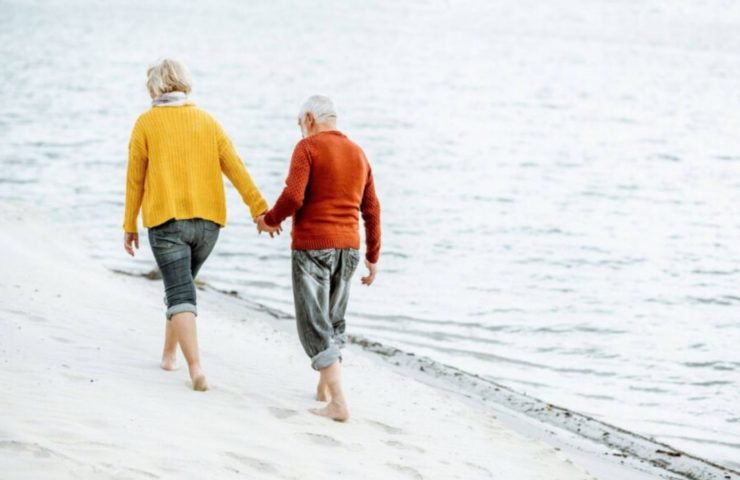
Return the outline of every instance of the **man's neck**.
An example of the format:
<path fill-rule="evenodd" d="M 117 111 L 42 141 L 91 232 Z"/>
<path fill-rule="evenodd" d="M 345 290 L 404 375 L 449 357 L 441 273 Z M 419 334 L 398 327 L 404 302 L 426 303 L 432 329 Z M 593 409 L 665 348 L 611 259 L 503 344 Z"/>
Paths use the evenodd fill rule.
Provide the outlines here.
<path fill-rule="evenodd" d="M 311 134 L 310 136 L 329 131 L 334 131 L 337 129 L 335 123 L 330 123 L 326 123 L 317 124 L 314 130 Z"/>

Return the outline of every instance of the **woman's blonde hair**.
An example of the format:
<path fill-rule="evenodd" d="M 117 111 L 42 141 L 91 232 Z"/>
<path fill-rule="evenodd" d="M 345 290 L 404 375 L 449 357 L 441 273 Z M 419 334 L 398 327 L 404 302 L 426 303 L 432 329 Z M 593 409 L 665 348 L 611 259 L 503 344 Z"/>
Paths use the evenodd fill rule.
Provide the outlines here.
<path fill-rule="evenodd" d="M 183 63 L 172 59 L 162 59 L 157 62 L 147 70 L 147 80 L 146 84 L 149 91 L 152 96 L 156 97 L 166 93 L 177 91 L 189 94 L 191 91 L 191 76 L 189 71 Z"/>

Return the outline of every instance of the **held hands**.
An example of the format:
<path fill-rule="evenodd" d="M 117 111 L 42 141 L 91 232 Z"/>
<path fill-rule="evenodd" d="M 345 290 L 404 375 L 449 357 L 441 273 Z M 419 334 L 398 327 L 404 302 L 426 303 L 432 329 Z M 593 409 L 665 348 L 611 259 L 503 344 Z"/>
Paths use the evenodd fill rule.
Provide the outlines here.
<path fill-rule="evenodd" d="M 124 242 L 123 240 L 125 250 L 129 255 L 134 256 L 134 247 L 139 250 L 139 238 L 138 233 L 130 233 L 126 232 L 124 235 Z"/>
<path fill-rule="evenodd" d="M 275 234 L 279 235 L 282 231 L 282 227 L 278 225 L 274 227 L 269 226 L 265 221 L 264 214 L 255 218 L 255 222 L 258 233 L 267 232 L 273 239 Z M 371 263 L 365 258 L 365 264 L 368 269 L 368 275 L 361 278 L 362 285 L 370 286 L 374 281 L 377 274 L 377 263 Z M 138 238 L 137 240 L 137 249 L 138 247 Z"/>
<path fill-rule="evenodd" d="M 368 275 L 361 278 L 362 285 L 370 286 L 374 282 L 377 272 L 377 263 L 371 263 L 365 258 L 365 264 L 368 269 Z"/>
<path fill-rule="evenodd" d="M 264 219 L 265 214 L 258 216 L 255 220 L 257 231 L 260 235 L 263 231 L 269 233 L 270 237 L 273 238 L 275 234 L 279 235 L 282 231 L 282 227 L 279 225 L 272 227 L 267 224 Z"/>

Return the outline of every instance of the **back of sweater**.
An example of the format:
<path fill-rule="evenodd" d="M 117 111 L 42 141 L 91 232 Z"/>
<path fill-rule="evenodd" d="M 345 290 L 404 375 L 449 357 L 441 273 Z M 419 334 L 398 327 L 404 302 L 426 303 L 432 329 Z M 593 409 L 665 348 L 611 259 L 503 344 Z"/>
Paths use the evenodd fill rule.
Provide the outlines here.
<path fill-rule="evenodd" d="M 326 131 L 301 140 L 295 147 L 285 188 L 274 207 L 264 218 L 269 225 L 277 225 L 286 217 L 293 215 L 292 248 L 296 250 L 308 250 L 328 248 L 360 248 L 359 219 L 361 213 L 365 226 L 367 249 L 366 257 L 372 264 L 378 261 L 380 246 L 380 207 L 375 191 L 371 168 L 361 148 L 339 131 Z"/>
<path fill-rule="evenodd" d="M 173 107 L 153 107 L 139 117 L 134 127 L 129 145 L 124 226 L 126 232 L 137 233 L 137 220 L 140 209 L 143 214 L 144 227 L 151 228 L 172 219 L 205 218 L 223 226 L 226 222 L 226 206 L 222 173 L 232 182 L 255 217 L 267 210 L 267 205 L 221 126 L 207 112 L 192 105 Z"/>

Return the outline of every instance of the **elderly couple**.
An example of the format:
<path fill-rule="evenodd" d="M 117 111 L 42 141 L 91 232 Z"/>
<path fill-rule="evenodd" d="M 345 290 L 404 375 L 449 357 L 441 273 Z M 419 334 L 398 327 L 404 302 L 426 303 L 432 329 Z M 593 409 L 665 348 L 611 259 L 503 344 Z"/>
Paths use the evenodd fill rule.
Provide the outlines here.
<path fill-rule="evenodd" d="M 124 220 L 124 248 L 131 256 L 139 245 L 137 220 L 140 209 L 154 256 L 163 278 L 167 305 L 165 339 L 161 368 L 174 371 L 178 343 L 187 361 L 193 389 L 203 392 L 209 388 L 200 361 L 195 318 L 197 314 L 194 278 L 215 246 L 220 230 L 226 224 L 226 208 L 222 172 L 231 181 L 248 207 L 259 233 L 280 234 L 282 220 L 292 215 L 292 280 L 298 335 L 313 368 L 320 372 L 316 399 L 327 402 L 325 407 L 311 412 L 339 421 L 347 420 L 349 413 L 341 383 L 341 355 L 350 282 L 360 260 L 359 214 L 363 218 L 366 237 L 365 264 L 370 272 L 361 280 L 366 286 L 374 282 L 380 247 L 380 206 L 376 196 L 371 168 L 361 148 L 336 129 L 337 114 L 330 98 L 317 95 L 309 97 L 299 112 L 298 121 L 303 136 L 294 149 L 284 190 L 270 210 L 219 123 L 188 99 L 191 88 L 190 75 L 182 63 L 165 58 L 147 71 L 147 87 L 152 98 L 152 107 L 137 119 L 130 139 Z"/>

